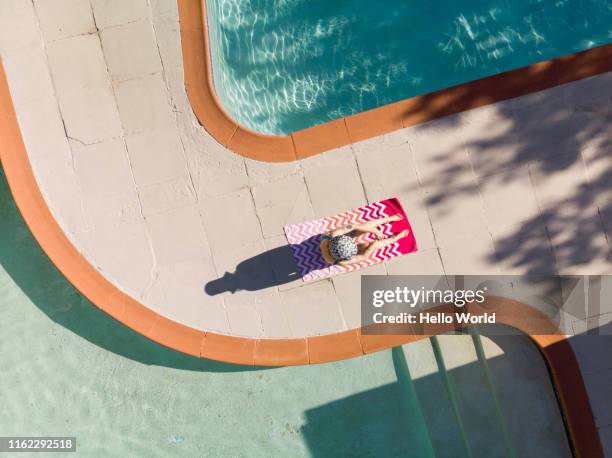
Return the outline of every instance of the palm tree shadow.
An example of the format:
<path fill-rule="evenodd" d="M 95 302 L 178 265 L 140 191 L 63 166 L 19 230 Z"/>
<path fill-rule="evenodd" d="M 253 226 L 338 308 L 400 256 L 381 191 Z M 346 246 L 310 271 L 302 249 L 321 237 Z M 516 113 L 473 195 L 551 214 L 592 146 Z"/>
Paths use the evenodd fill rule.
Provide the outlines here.
<path fill-rule="evenodd" d="M 525 177 L 535 191 L 523 206 L 528 209 L 531 202 L 537 202 L 538 210 L 516 218 L 516 224 L 494 235 L 494 249 L 485 256 L 488 262 L 531 275 L 551 274 L 579 269 L 594 269 L 593 274 L 612 264 L 612 255 L 609 242 L 612 235 L 612 172 L 610 124 L 612 120 L 612 74 L 605 73 L 588 78 L 473 110 L 468 109 L 476 96 L 493 98 L 496 92 L 506 90 L 502 83 L 476 86 L 481 92 L 466 91 L 459 95 L 453 106 L 434 104 L 435 95 L 422 97 L 421 104 L 410 110 L 429 110 L 441 118 L 433 122 L 413 127 L 414 131 L 432 132 L 447 130 L 466 137 L 456 144 L 468 152 L 469 163 L 460 162 L 455 143 L 450 149 L 441 145 L 427 161 L 436 168 L 436 173 L 424 178 L 421 186 L 428 191 L 424 203 L 432 213 L 447 214 L 465 197 L 473 197 L 476 188 L 489 190 L 502 189 Z M 465 180 L 467 174 L 460 167 L 471 167 L 475 180 Z M 547 71 L 553 73 L 561 70 L 552 65 Z M 405 192 L 414 192 L 414 187 L 406 187 Z M 498 202 L 511 207 L 512 203 Z"/>
<path fill-rule="evenodd" d="M 0 167 L 0 264 L 16 284 L 31 301 L 35 305 L 54 322 L 78 335 L 92 344 L 126 358 L 145 364 L 187 370 L 209 372 L 234 372 L 256 370 L 261 368 L 234 365 L 192 357 L 164 347 L 144 337 L 118 322 L 92 304 L 69 283 L 45 255 L 30 232 L 17 209 L 9 189 L 3 169 Z"/>

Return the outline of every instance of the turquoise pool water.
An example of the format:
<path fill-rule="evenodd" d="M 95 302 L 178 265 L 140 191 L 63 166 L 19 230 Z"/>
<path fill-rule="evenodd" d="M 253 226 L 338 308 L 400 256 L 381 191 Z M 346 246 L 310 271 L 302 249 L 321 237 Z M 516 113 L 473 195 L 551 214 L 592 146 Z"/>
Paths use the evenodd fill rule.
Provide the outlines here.
<path fill-rule="evenodd" d="M 379 457 L 450 458 L 535 456 L 545 458 L 570 458 L 570 452 L 556 398 L 541 356 L 531 342 L 517 335 L 494 340 L 469 336 L 445 336 L 350 360 L 325 365 L 277 368 L 251 368 L 192 358 L 157 345 L 110 318 L 81 296 L 57 271 L 31 237 L 14 204 L 0 168 L 0 406 L 0 430 L 3 436 L 77 436 L 77 453 L 56 456 L 167 457 Z M 41 454 L 18 454 L 24 457 Z"/>
<path fill-rule="evenodd" d="M 206 0 L 215 89 L 224 106 L 237 121 L 259 132 L 284 134 L 413 96 L 426 93 L 581 50 L 612 42 L 612 0 L 444 0 L 440 1 L 360 0 Z"/>

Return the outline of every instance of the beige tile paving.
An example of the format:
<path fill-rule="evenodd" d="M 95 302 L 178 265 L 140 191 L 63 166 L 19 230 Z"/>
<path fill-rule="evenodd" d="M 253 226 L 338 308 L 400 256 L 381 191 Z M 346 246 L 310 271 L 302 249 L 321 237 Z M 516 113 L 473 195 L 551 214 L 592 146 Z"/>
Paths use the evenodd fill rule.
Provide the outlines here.
<path fill-rule="evenodd" d="M 0 47 L 34 172 L 54 214 L 87 258 L 115 283 L 161 313 L 184 324 L 218 332 L 264 337 L 317 335 L 359 325 L 358 285 L 362 274 L 518 273 L 611 270 L 607 256 L 612 232 L 607 153 L 611 138 L 606 125 L 610 108 L 602 94 L 609 92 L 609 74 L 380 136 L 293 164 L 266 164 L 236 156 L 214 141 L 196 121 L 185 93 L 176 2 L 169 0 L 91 0 L 59 0 L 55 9 L 45 0 L 26 2 L 7 0 L 0 2 Z M 295 267 L 282 232 L 282 225 L 337 213 L 392 195 L 397 196 L 406 208 L 421 251 L 356 273 L 306 285 L 294 278 Z M 207 285 L 216 282 L 226 289 L 216 294 L 207 294 Z"/>
<path fill-rule="evenodd" d="M 113 79 L 123 80 L 149 74 L 156 73 L 162 70 L 161 60 L 154 39 L 154 30 L 150 21 L 143 20 L 101 30 L 100 36 L 104 50 L 109 71 Z M 137 53 L 133 53 L 133 49 L 138 49 Z M 136 2 L 126 2 L 126 4 Z M 130 46 L 125 45 L 130 42 Z"/>
<path fill-rule="evenodd" d="M 92 144 L 121 136 L 122 130 L 116 103 L 112 90 L 108 87 L 92 87 L 92 88 L 69 91 L 62 93 L 58 98 L 60 108 L 68 137 L 84 144 Z"/>
<path fill-rule="evenodd" d="M 91 0 L 91 4 L 95 17 L 97 26 L 101 29 L 105 28 L 134 22 L 148 17 L 150 13 L 146 0 L 132 0 L 128 1 L 120 0 Z"/>
<path fill-rule="evenodd" d="M 445 274 L 438 248 L 431 248 L 429 249 L 422 249 L 409 255 L 396 258 L 387 263 L 387 270 L 389 275 L 441 275 Z"/>
<path fill-rule="evenodd" d="M 440 246 L 440 256 L 444 267 L 444 271 L 448 274 L 485 274 L 494 275 L 500 273 L 496 263 L 494 246 L 490 236 L 479 234 L 471 235 L 467 235 L 461 235 L 453 239 L 453 242 L 445 246 Z"/>
<path fill-rule="evenodd" d="M 410 145 L 406 142 L 372 151 L 357 151 L 356 156 L 363 185 L 369 201 L 377 201 L 393 195 L 403 194 L 418 193 L 419 186 L 414 159 Z"/>
<path fill-rule="evenodd" d="M 343 318 L 348 328 L 353 329 L 361 326 L 361 277 L 364 275 L 387 275 L 387 269 L 384 264 L 378 264 L 370 268 L 351 272 L 345 275 L 337 276 L 332 279 L 334 290 L 339 300 Z"/>
<path fill-rule="evenodd" d="M 290 329 L 294 335 L 323 335 L 340 331 L 346 329 L 338 299 L 330 281 L 322 281 L 310 284 L 280 292 L 280 296 L 288 317 Z"/>
<path fill-rule="evenodd" d="M 453 204 L 448 203 L 438 204 L 431 204 L 429 207 L 429 213 L 433 230 L 437 244 L 441 247 L 446 247 L 456 245 L 458 238 L 473 237 L 485 238 L 489 237 L 489 230 L 481 198 L 478 187 L 473 184 L 468 187 L 462 187 L 463 198 L 459 198 L 455 196 Z"/>
<path fill-rule="evenodd" d="M 258 185 L 267 184 L 281 179 L 285 179 L 292 176 L 301 175 L 302 168 L 301 167 L 300 162 L 278 163 L 271 164 L 246 158 L 245 161 L 246 170 L 248 175 L 248 181 L 249 185 L 254 187 Z"/>
<path fill-rule="evenodd" d="M 116 139 L 89 145 L 73 148 L 72 152 L 75 170 L 80 179 L 82 190 L 85 197 L 93 197 L 127 192 L 133 188 L 133 179 L 124 142 L 120 139 Z"/>
<path fill-rule="evenodd" d="M 187 166 L 182 143 L 178 131 L 173 127 L 126 136 L 126 140 L 130 161 L 137 186 L 144 186 L 187 175 Z"/>
<path fill-rule="evenodd" d="M 364 203 L 365 197 L 356 162 L 350 148 L 346 147 L 335 151 L 326 153 L 324 156 L 308 159 L 303 162 L 304 174 L 316 219 L 329 215 L 337 214 L 346 210 L 361 207 Z"/>
<path fill-rule="evenodd" d="M 138 188 L 138 192 L 143 214 L 148 215 L 163 213 L 171 210 L 197 204 L 197 197 L 191 181 L 187 176 L 182 176 L 165 181 L 143 186 Z"/>
<path fill-rule="evenodd" d="M 529 163 L 529 170 L 535 190 L 536 198 L 542 212 L 550 210 L 560 203 L 577 207 L 591 202 L 580 202 L 575 199 L 576 195 L 592 197 L 585 164 L 579 151 L 574 151 L 556 157 L 554 163 L 533 161 Z"/>
<path fill-rule="evenodd" d="M 36 101 L 19 105 L 18 119 L 26 148 L 33 163 L 34 170 L 49 176 L 53 171 L 53 164 L 63 167 L 72 166 L 72 157 L 56 99 L 52 97 L 46 97 Z"/>
<path fill-rule="evenodd" d="M 89 233 L 86 245 L 87 253 L 93 264 L 97 268 L 108 278 L 112 281 L 121 281 L 121 289 L 139 299 L 143 298 L 152 280 L 151 274 L 155 262 L 147 237 L 143 237 L 145 227 L 142 220 L 130 220 L 114 224 L 102 225 L 95 228 Z M 138 269 L 133 268 L 137 265 Z"/>
<path fill-rule="evenodd" d="M 54 84 L 58 92 L 62 93 L 84 88 L 99 87 L 109 87 L 108 71 L 98 35 L 91 34 L 89 35 L 82 35 L 51 43 L 47 45 L 47 53 Z"/>
<path fill-rule="evenodd" d="M 175 50 L 181 46 L 180 37 L 180 29 L 179 25 L 171 13 L 164 13 L 162 7 L 162 12 L 153 19 L 153 24 L 160 55 L 162 59 L 165 68 L 178 68 L 182 69 L 182 56 Z"/>
<path fill-rule="evenodd" d="M 263 240 L 260 223 L 256 213 L 251 193 L 247 190 L 241 191 L 210 199 L 200 203 L 203 217 L 214 251 L 221 253 L 229 253 L 235 248 L 254 244 Z"/>
<path fill-rule="evenodd" d="M 120 224 L 127 221 L 142 219 L 142 207 L 135 190 L 128 190 L 126 191 L 83 198 L 83 205 L 88 223 L 88 227 L 93 228 L 113 224 Z"/>
<path fill-rule="evenodd" d="M 9 51 L 3 54 L 3 64 L 9 77 L 9 84 L 13 100 L 16 105 L 19 105 L 49 97 L 53 92 L 52 82 L 49 73 L 49 69 L 47 63 L 47 55 L 41 45 L 34 45 L 29 47 L 17 50 Z"/>
<path fill-rule="evenodd" d="M 128 134 L 139 133 L 161 128 L 167 128 L 175 122 L 172 108 L 169 102 L 167 90 L 161 74 L 157 73 L 139 78 L 121 82 L 115 84 L 115 89 L 118 107 L 124 131 Z"/>
<path fill-rule="evenodd" d="M 483 200 L 485 214 L 491 230 L 494 234 L 499 233 L 512 226 L 537 218 L 539 214 L 539 209 L 531 182 L 528 167 L 524 166 L 511 169 L 508 171 L 490 175 L 485 179 L 480 180 L 480 188 Z"/>
<path fill-rule="evenodd" d="M 62 223 L 62 227 L 69 233 L 77 233 L 89 229 L 82 201 L 83 197 L 78 178 L 74 171 L 71 151 L 63 127 L 56 100 L 48 98 L 21 105 L 18 119 L 26 147 L 33 162 L 33 171 L 41 189 L 49 199 L 51 212 Z"/>
<path fill-rule="evenodd" d="M 174 209 L 164 213 L 146 216 L 146 223 L 157 262 L 162 265 L 171 265 L 185 261 L 195 261 L 205 259 L 210 259 L 209 243 L 204 233 L 198 207 L 195 205 Z"/>
<path fill-rule="evenodd" d="M 41 31 L 38 24 L 38 19 L 32 2 L 25 2 L 21 0 L 5 0 L 0 3 L 0 18 L 4 19 L 0 28 L 0 52 L 3 53 L 7 51 L 26 47 L 39 44 L 41 40 Z"/>
<path fill-rule="evenodd" d="M 202 132 L 201 127 L 197 124 L 179 122 L 179 128 L 190 175 L 196 189 L 198 196 L 202 199 L 219 196 L 246 188 L 249 178 L 246 170 L 244 158 L 234 154 L 228 154 L 224 148 Z M 186 120 L 180 116 L 181 121 Z"/>
<path fill-rule="evenodd" d="M 521 275 L 527 273 L 537 275 L 551 275 L 558 274 L 551 243 L 543 221 L 535 220 L 525 224 L 517 223 L 495 232 L 492 237 L 495 248 L 495 254 L 498 266 L 502 274 L 509 275 Z"/>
<path fill-rule="evenodd" d="M 97 30 L 94 21 L 91 6 L 89 2 L 85 0 L 35 0 L 34 4 L 38 14 L 41 29 L 46 41 L 50 42 L 78 35 L 91 34 Z"/>
<path fill-rule="evenodd" d="M 260 220 L 264 237 L 269 237 L 284 234 L 283 227 L 288 224 L 293 224 L 314 219 L 314 214 L 305 182 L 302 176 L 292 176 L 285 179 L 253 187 L 252 191 L 258 216 Z"/>
<path fill-rule="evenodd" d="M 163 15 L 168 15 L 174 19 L 178 16 L 177 2 L 173 0 L 150 0 L 151 5 L 154 16 Z"/>
<path fill-rule="evenodd" d="M 592 145 L 581 150 L 582 158 L 584 161 L 589 186 L 592 193 L 591 195 L 599 209 L 604 211 L 609 207 L 612 202 L 612 191 L 609 186 L 610 177 L 609 162 L 609 153 L 612 146 L 612 131 L 607 135 L 602 137 L 600 143 L 594 146 Z"/>

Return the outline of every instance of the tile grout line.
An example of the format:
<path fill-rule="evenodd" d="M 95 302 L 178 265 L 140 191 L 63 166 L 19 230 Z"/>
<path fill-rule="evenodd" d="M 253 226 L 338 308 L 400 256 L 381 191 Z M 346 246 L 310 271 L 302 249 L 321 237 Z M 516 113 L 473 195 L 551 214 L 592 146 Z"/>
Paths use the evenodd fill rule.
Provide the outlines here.
<path fill-rule="evenodd" d="M 493 232 L 491 228 L 489 219 L 486 212 L 486 208 L 483 195 L 481 188 L 481 183 L 478 176 L 475 171 L 474 166 L 472 162 L 469 150 L 463 138 L 461 140 L 462 148 L 465 152 L 465 155 L 469 165 L 472 178 L 473 178 L 475 183 L 481 210 L 482 211 L 482 215 L 486 225 L 486 230 L 488 234 L 490 242 L 493 248 L 493 252 L 495 255 L 495 261 L 494 265 L 498 268 L 498 273 L 502 273 L 498 263 L 497 251 L 493 236 Z"/>
<path fill-rule="evenodd" d="M 136 182 L 134 174 L 134 168 L 129 154 L 129 150 L 127 142 L 127 134 L 120 115 L 116 88 L 114 83 L 118 82 L 111 74 L 107 59 L 107 55 L 105 51 L 101 36 L 102 30 L 98 27 L 96 16 L 91 4 L 91 0 L 89 0 L 96 33 L 100 47 L 108 78 L 108 82 L 113 96 L 113 105 L 119 118 L 121 129 L 121 138 L 125 153 L 125 158 L 127 161 L 138 204 L 138 209 L 142 224 L 142 228 L 146 237 L 150 255 L 151 255 L 152 263 L 149 273 L 149 281 L 142 293 L 142 297 L 146 297 L 158 279 L 160 274 L 158 260 L 154 248 L 153 240 L 148 227 L 146 223 L 147 219 L 144 214 L 140 189 Z"/>
<path fill-rule="evenodd" d="M 219 269 L 209 242 L 210 239 L 206 228 L 205 217 L 202 211 L 198 189 L 196 186 L 192 171 L 189 166 L 189 160 L 187 153 L 185 142 L 182 135 L 179 123 L 180 116 L 178 111 L 174 109 L 174 100 L 170 85 L 169 75 L 161 52 L 159 35 L 155 23 L 155 16 L 152 5 L 150 0 L 147 1 L 149 16 L 148 16 L 155 41 L 156 52 L 161 66 L 161 72 L 154 72 L 153 74 L 160 73 L 164 83 L 165 95 L 169 110 L 173 113 L 174 123 L 173 127 L 176 128 L 176 134 L 180 143 L 182 156 L 185 162 L 185 171 L 194 196 L 198 215 L 206 245 L 204 254 L 208 254 L 209 260 L 216 277 L 219 278 Z M 220 301 L 223 308 L 224 321 L 228 331 L 231 332 L 232 328 L 228 312 L 226 299 L 222 296 Z M 184 85 L 182 85 L 180 90 L 184 90 Z"/>
<path fill-rule="evenodd" d="M 78 198 L 81 211 L 81 216 L 85 224 L 85 233 L 94 229 L 90 225 L 91 221 L 86 212 L 83 197 L 83 190 L 81 181 L 77 174 L 72 146 L 69 141 L 69 137 L 65 119 L 59 101 L 59 94 L 57 89 L 55 80 L 52 75 L 49 57 L 47 50 L 47 43 L 42 32 L 40 21 L 39 13 L 33 0 L 31 0 L 33 12 L 36 19 L 39 36 L 39 44 L 44 54 L 46 67 L 53 92 L 52 95 L 54 102 L 54 106 L 59 116 L 66 139 L 67 148 L 70 154 L 70 163 L 79 194 Z M 51 212 L 53 207 L 49 206 Z M 92 15 L 93 18 L 93 10 Z"/>
<path fill-rule="evenodd" d="M 436 251 L 445 277 L 448 284 L 448 274 L 440 251 L 440 247 L 436 237 L 436 233 L 433 226 L 429 208 L 429 206 L 425 205 L 425 211 L 434 242 L 434 248 Z M 419 193 L 421 198 L 425 198 L 423 186 L 423 182 L 418 169 L 416 158 L 416 154 L 409 139 L 405 142 L 408 146 L 410 152 L 412 163 L 414 168 L 417 181 L 419 188 Z"/>

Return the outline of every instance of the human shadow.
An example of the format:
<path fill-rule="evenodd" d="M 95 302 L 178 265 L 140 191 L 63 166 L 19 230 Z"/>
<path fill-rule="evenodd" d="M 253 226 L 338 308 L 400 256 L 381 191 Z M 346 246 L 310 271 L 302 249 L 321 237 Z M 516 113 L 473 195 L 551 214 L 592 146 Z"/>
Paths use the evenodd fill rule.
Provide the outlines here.
<path fill-rule="evenodd" d="M 318 234 L 309 238 L 297 245 L 284 245 L 267 251 L 240 262 L 233 273 L 227 272 L 220 278 L 208 282 L 205 286 L 206 293 L 210 295 L 216 295 L 226 292 L 235 293 L 239 291 L 255 291 L 286 284 L 299 279 L 304 275 L 327 266 L 320 255 L 319 246 L 322 235 Z M 303 254 L 303 262 L 298 266 L 294 257 L 292 250 Z"/>
<path fill-rule="evenodd" d="M 256 367 L 234 365 L 192 357 L 162 346 L 146 338 L 118 322 L 95 306 L 76 290 L 62 275 L 43 252 L 27 227 L 15 205 L 5 177 L 4 170 L 0 167 L 0 264 L 21 290 L 48 318 L 93 344 L 99 347 L 124 357 L 145 364 L 186 370 L 210 372 L 238 372 L 261 369 Z"/>

